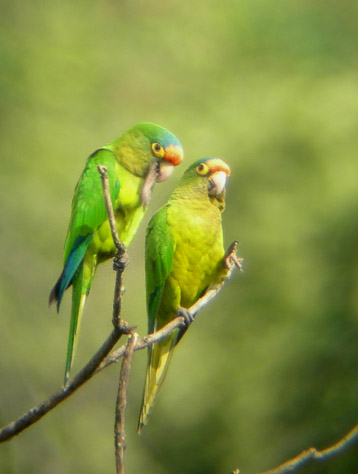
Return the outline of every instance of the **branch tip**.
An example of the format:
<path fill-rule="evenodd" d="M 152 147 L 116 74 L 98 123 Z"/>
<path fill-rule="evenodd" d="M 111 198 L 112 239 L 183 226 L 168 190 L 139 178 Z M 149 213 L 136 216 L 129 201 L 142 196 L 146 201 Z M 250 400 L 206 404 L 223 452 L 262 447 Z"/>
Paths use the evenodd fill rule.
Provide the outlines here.
<path fill-rule="evenodd" d="M 239 242 L 237 241 L 233 241 L 228 248 L 224 257 L 224 266 L 228 271 L 229 269 L 229 276 L 235 266 L 240 270 L 238 271 L 243 271 L 243 267 L 242 263 L 244 259 L 240 257 L 237 256 L 237 249 Z"/>

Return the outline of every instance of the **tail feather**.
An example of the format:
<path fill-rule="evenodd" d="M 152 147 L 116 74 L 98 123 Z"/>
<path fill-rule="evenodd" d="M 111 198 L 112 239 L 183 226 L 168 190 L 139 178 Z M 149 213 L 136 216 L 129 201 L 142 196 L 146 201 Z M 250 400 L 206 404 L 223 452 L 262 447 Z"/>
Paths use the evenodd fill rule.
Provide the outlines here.
<path fill-rule="evenodd" d="M 49 301 L 48 303 L 50 307 L 53 303 L 57 303 L 56 308 L 57 306 L 57 313 L 59 310 L 60 305 L 60 301 L 61 301 L 59 296 L 60 292 L 60 288 L 62 277 L 62 272 L 59 278 L 54 286 L 51 291 L 49 297 Z"/>
<path fill-rule="evenodd" d="M 57 304 L 57 313 L 59 310 L 60 306 L 63 295 L 66 289 L 71 285 L 77 271 L 83 261 L 84 256 L 93 237 L 93 234 L 89 234 L 85 236 L 79 236 L 74 244 L 70 254 L 66 261 L 62 272 L 60 276 L 52 290 L 49 297 L 49 306 L 56 302 Z"/>
<path fill-rule="evenodd" d="M 161 387 L 164 381 L 173 353 L 174 348 L 177 342 L 177 334 L 172 334 L 167 338 L 160 342 L 152 345 L 149 350 L 149 357 L 144 390 L 138 426 L 138 433 L 142 432 L 143 427 L 147 424 L 154 405 L 156 401 Z"/>
<path fill-rule="evenodd" d="M 64 383 L 68 381 L 77 345 L 79 333 L 83 310 L 87 297 L 88 291 L 84 291 L 83 284 L 83 265 L 78 270 L 73 281 L 72 303 L 71 318 L 67 351 Z"/>

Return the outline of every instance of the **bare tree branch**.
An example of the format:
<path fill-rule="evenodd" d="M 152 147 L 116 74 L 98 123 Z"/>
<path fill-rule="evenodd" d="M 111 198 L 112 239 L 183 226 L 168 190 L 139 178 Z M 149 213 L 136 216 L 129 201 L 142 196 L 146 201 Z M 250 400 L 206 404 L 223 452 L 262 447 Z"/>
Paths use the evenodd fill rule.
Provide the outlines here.
<path fill-rule="evenodd" d="M 112 322 L 114 326 L 120 326 L 121 322 L 121 316 L 120 318 L 122 299 L 124 291 L 123 284 L 123 273 L 125 268 L 128 264 L 128 258 L 125 245 L 120 240 L 117 231 L 115 217 L 109 190 L 109 187 L 107 171 L 107 167 L 99 164 L 97 167 L 101 177 L 106 210 L 110 226 L 113 241 L 117 250 L 113 263 L 113 267 L 116 272 L 116 278 L 113 305 L 113 315 Z M 124 334 L 125 332 L 125 324 L 121 329 Z"/>
<path fill-rule="evenodd" d="M 126 248 L 120 241 L 118 236 L 113 208 L 110 196 L 107 172 L 106 166 L 98 165 L 98 170 L 101 176 L 104 200 L 113 240 L 117 250 L 113 266 L 116 271 L 116 279 L 114 295 L 112 320 L 114 328 L 112 332 L 96 353 L 77 375 L 46 400 L 0 430 L 0 442 L 6 441 L 18 434 L 41 418 L 70 395 L 97 372 L 97 368 L 123 334 L 128 334 L 135 328 L 130 328 L 127 322 L 121 319 L 121 311 L 122 297 L 124 292 L 123 285 L 123 273 L 128 263 Z M 162 338 L 167 336 L 174 329 L 183 325 L 184 321 L 182 317 L 178 317 L 168 325 L 160 330 L 157 334 L 151 334 L 137 343 L 138 337 L 136 333 L 130 336 L 126 345 L 121 347 L 109 360 L 107 364 L 101 363 L 101 370 L 124 356 L 121 368 L 116 407 L 115 428 L 115 453 L 117 474 L 124 474 L 124 452 L 126 448 L 125 417 L 129 374 L 134 351 L 142 349 Z M 224 279 L 221 283 L 212 288 L 190 308 L 193 316 L 216 295 L 224 284 Z M 228 270 L 228 277 L 235 265 L 241 270 L 240 260 L 236 257 L 236 241 L 229 248 L 224 260 L 224 265 Z"/>
<path fill-rule="evenodd" d="M 124 474 L 124 454 L 126 447 L 125 416 L 126 412 L 128 383 L 132 359 L 134 351 L 133 350 L 138 338 L 138 334 L 135 333 L 129 336 L 125 349 L 124 355 L 120 372 L 118 392 L 116 405 L 115 428 L 115 448 L 116 470 L 117 474 Z"/>
<path fill-rule="evenodd" d="M 109 220 L 112 237 L 114 243 L 118 251 L 126 252 L 125 246 L 121 243 L 117 232 L 114 213 L 111 199 L 109 189 L 108 177 L 107 172 L 107 167 L 103 165 L 97 165 L 97 168 L 101 176 L 104 197 L 107 214 Z"/>
<path fill-rule="evenodd" d="M 298 455 L 277 467 L 261 473 L 262 474 L 284 474 L 298 471 L 302 467 L 313 461 L 323 461 L 341 453 L 350 446 L 358 442 L 358 425 L 357 425 L 339 441 L 330 447 L 320 451 L 313 447 L 309 448 Z"/>
<path fill-rule="evenodd" d="M 105 166 L 98 165 L 98 169 L 101 176 L 105 203 L 114 243 L 117 249 L 113 266 L 117 273 L 115 286 L 112 321 L 115 328 L 99 349 L 86 365 L 65 385 L 48 398 L 16 420 L 3 427 L 0 431 L 0 443 L 7 441 L 21 432 L 36 422 L 68 397 L 95 374 L 124 357 L 121 369 L 116 409 L 115 436 L 116 460 L 117 474 L 124 474 L 125 428 L 125 416 L 128 381 L 133 353 L 165 338 L 173 331 L 185 325 L 184 318 L 179 315 L 164 327 L 154 333 L 150 334 L 139 340 L 136 333 L 130 336 L 127 343 L 111 353 L 112 348 L 123 334 L 130 334 L 134 327 L 130 327 L 127 322 L 121 319 L 121 305 L 123 293 L 122 278 L 123 272 L 128 263 L 126 248 L 119 240 L 116 228 L 114 214 L 109 192 L 107 170 Z M 313 447 L 308 449 L 277 467 L 261 473 L 262 474 L 285 474 L 297 471 L 303 466 L 312 461 L 322 461 L 339 454 L 346 450 L 349 446 L 358 443 L 358 424 L 339 441 L 330 447 L 320 451 Z M 235 240 L 230 246 L 224 258 L 224 266 L 227 270 L 226 278 L 219 283 L 209 288 L 202 297 L 188 309 L 194 320 L 198 312 L 210 302 L 220 291 L 235 267 L 242 271 L 242 259 L 236 256 L 237 243 Z M 241 470 L 235 469 L 231 474 L 239 474 Z"/>
<path fill-rule="evenodd" d="M 109 192 L 108 180 L 106 167 L 99 165 L 98 170 L 101 175 L 103 191 L 108 219 L 109 219 L 113 240 L 117 249 L 116 257 L 119 264 L 115 266 L 116 276 L 115 292 L 113 310 L 113 319 L 114 329 L 96 353 L 77 375 L 64 386 L 47 399 L 29 411 L 25 415 L 4 427 L 0 432 L 0 442 L 6 441 L 37 421 L 70 395 L 91 377 L 100 363 L 106 356 L 120 338 L 122 334 L 128 334 L 131 328 L 128 327 L 128 323 L 120 320 L 121 299 L 123 294 L 122 281 L 122 276 L 128 261 L 126 254 L 126 250 L 119 240 L 116 228 L 114 214 Z"/>
<path fill-rule="evenodd" d="M 114 243 L 117 250 L 113 266 L 116 271 L 116 281 L 115 285 L 112 320 L 114 328 L 112 332 L 96 353 L 77 375 L 46 400 L 30 410 L 21 417 L 10 423 L 0 430 L 0 443 L 9 440 L 36 422 L 70 395 L 96 373 L 124 356 L 121 369 L 116 408 L 115 433 L 115 446 L 117 474 L 124 474 L 124 452 L 126 448 L 125 439 L 125 422 L 126 402 L 129 374 L 134 351 L 143 349 L 167 336 L 172 331 L 184 325 L 184 317 L 177 317 L 167 325 L 155 333 L 149 335 L 139 341 L 136 333 L 130 336 L 126 345 L 122 346 L 108 358 L 104 360 L 122 334 L 130 334 L 134 327 L 129 327 L 128 323 L 121 319 L 121 310 L 122 298 L 124 290 L 122 284 L 123 272 L 128 263 L 126 248 L 120 241 L 117 233 L 114 213 L 109 191 L 107 170 L 105 166 L 98 165 L 98 170 L 101 176 L 105 204 Z M 199 310 L 210 302 L 221 289 L 236 265 L 241 271 L 241 260 L 236 255 L 237 242 L 234 242 L 227 251 L 223 264 L 226 271 L 226 278 L 220 283 L 212 287 L 189 309 L 194 319 Z"/>
<path fill-rule="evenodd" d="M 121 329 L 115 327 L 113 331 L 90 361 L 82 368 L 80 372 L 63 387 L 38 405 L 31 409 L 21 417 L 7 425 L 0 430 L 0 443 L 8 440 L 18 434 L 41 418 L 56 406 L 63 401 L 95 374 L 112 364 L 116 362 L 124 355 L 125 349 L 125 345 L 123 345 L 106 357 L 115 344 L 123 333 L 129 333 L 133 328 L 129 327 L 122 319 L 121 324 Z M 162 328 L 154 333 L 148 335 L 136 342 L 133 347 L 133 352 L 143 349 L 154 343 L 167 337 L 172 331 L 185 325 L 183 317 L 179 316 Z M 219 283 L 209 288 L 205 294 L 200 298 L 189 309 L 194 318 L 200 310 L 206 306 L 221 290 L 228 278 Z M 228 277 L 232 274 L 233 268 L 228 271 Z"/>
<path fill-rule="evenodd" d="M 340 454 L 350 447 L 351 445 L 358 444 L 358 425 L 356 425 L 341 439 L 333 445 L 320 451 L 313 447 L 306 449 L 293 458 L 272 469 L 259 473 L 262 474 L 286 474 L 298 471 L 300 468 L 305 466 L 311 462 L 318 461 L 323 461 Z M 231 474 L 239 474 L 240 470 L 238 469 L 234 469 Z"/>
<path fill-rule="evenodd" d="M 336 455 L 341 453 L 343 450 L 356 443 L 358 444 L 358 425 L 356 425 L 351 431 L 347 433 L 344 437 L 332 446 L 321 451 L 316 451 L 315 457 L 319 460 L 325 460 Z"/>
<path fill-rule="evenodd" d="M 10 423 L 0 430 L 0 443 L 10 439 L 37 421 L 63 401 L 88 380 L 91 378 L 97 367 L 110 351 L 116 343 L 121 335 L 119 328 L 115 328 L 100 348 L 87 364 L 82 369 L 79 373 L 47 399 L 45 400 L 35 407 L 31 409 L 21 417 Z"/>
<path fill-rule="evenodd" d="M 184 318 L 183 318 L 178 311 L 176 318 L 171 321 L 166 325 L 157 331 L 146 336 L 138 341 L 135 345 L 133 349 L 134 352 L 145 348 L 154 343 L 164 339 L 174 330 L 185 326 Z M 198 299 L 188 310 L 194 320 L 199 311 L 209 304 L 210 301 L 215 298 L 231 275 L 236 263 L 228 270 L 227 277 L 219 283 L 212 286 L 205 292 L 203 296 Z M 106 358 L 97 369 L 96 372 L 103 370 L 107 366 L 117 362 L 124 354 L 125 346 L 121 346 L 110 354 Z M 229 250 L 235 245 L 236 249 L 236 243 L 232 243 Z M 241 263 L 239 268 L 241 271 Z"/>

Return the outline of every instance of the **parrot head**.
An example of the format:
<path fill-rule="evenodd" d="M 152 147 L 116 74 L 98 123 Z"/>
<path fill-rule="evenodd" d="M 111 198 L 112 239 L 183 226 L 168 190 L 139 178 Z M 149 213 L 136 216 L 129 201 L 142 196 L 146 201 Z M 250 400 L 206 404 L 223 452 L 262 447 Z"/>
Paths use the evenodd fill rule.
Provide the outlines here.
<path fill-rule="evenodd" d="M 118 161 L 130 172 L 139 177 L 144 179 L 141 194 L 141 199 L 145 207 L 149 202 L 151 190 L 156 182 L 162 182 L 170 177 L 175 166 L 179 165 L 182 161 L 184 155 L 182 146 L 176 136 L 171 132 L 162 126 L 148 122 L 142 122 L 135 125 L 124 133 L 112 144 Z"/>
<path fill-rule="evenodd" d="M 185 172 L 179 185 L 173 193 L 173 198 L 185 198 L 194 199 L 194 198 L 207 200 L 208 199 L 223 212 L 225 205 L 225 190 L 227 179 L 230 174 L 230 168 L 224 161 L 218 158 L 203 158 L 193 163 Z"/>
<path fill-rule="evenodd" d="M 209 196 L 218 196 L 222 194 L 225 188 L 227 179 L 230 174 L 230 168 L 224 161 L 218 158 L 204 158 L 193 163 L 185 172 L 183 179 L 188 180 L 194 180 L 202 190 L 204 188 Z"/>

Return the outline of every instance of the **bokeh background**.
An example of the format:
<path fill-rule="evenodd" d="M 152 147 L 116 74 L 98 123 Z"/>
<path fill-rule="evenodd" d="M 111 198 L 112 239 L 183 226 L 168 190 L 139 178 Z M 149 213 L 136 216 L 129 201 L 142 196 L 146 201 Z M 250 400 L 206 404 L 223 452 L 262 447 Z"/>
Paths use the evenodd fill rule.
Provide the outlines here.
<path fill-rule="evenodd" d="M 70 294 L 66 296 L 59 315 L 47 306 L 48 294 L 59 274 L 73 190 L 88 155 L 139 120 L 155 121 L 173 130 L 186 150 L 185 163 L 170 181 L 157 186 L 146 218 L 130 248 L 130 265 L 125 275 L 124 317 L 146 334 L 143 258 L 144 231 L 150 215 L 165 201 L 187 165 L 202 156 L 220 156 L 232 167 L 223 222 L 226 244 L 239 239 L 240 253 L 245 259 L 245 273 L 236 273 L 215 301 L 200 314 L 177 349 L 168 376 L 150 423 L 140 438 L 136 433 L 146 358 L 145 350 L 135 355 L 128 394 L 126 473 L 228 473 L 238 466 L 246 474 L 269 469 L 312 445 L 323 449 L 341 438 L 357 421 L 358 406 L 357 227 L 358 64 L 357 55 L 357 2 L 326 0 L 239 0 L 183 2 L 178 0 L 72 1 L 51 2 L 14 0 L 0 3 L 1 98 L 0 239 L 0 422 L 6 424 L 54 392 L 62 383 L 69 320 Z M 113 449 L 114 409 L 119 365 L 104 371 L 29 430 L 0 447 L 0 472 L 8 474 L 114 473 Z M 75 368 L 81 368 L 110 332 L 114 275 L 109 262 L 98 271 L 86 309 Z M 358 472 L 357 446 L 337 458 L 300 472 L 337 474 Z"/>

